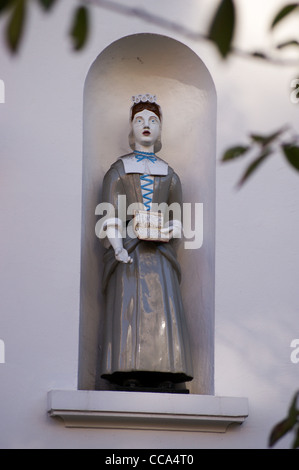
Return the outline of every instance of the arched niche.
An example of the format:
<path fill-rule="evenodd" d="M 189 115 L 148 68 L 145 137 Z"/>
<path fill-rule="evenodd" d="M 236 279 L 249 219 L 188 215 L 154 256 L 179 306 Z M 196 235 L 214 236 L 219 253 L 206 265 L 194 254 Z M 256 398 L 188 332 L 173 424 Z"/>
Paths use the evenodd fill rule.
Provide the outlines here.
<path fill-rule="evenodd" d="M 97 379 L 98 344 L 101 345 L 104 305 L 101 289 L 102 261 L 102 246 L 95 234 L 96 215 L 95 208 L 101 201 L 101 187 L 104 174 L 118 157 L 130 151 L 128 140 L 129 128 L 129 111 L 132 95 L 143 93 L 156 94 L 163 113 L 162 146 L 159 156 L 167 161 L 180 174 L 185 203 L 190 203 L 193 211 L 197 202 L 203 209 L 203 242 L 201 246 L 187 249 L 182 242 L 178 254 L 183 274 L 181 286 L 190 334 L 195 375 L 194 380 L 187 384 L 191 394 L 214 394 L 214 355 L 215 221 L 215 154 L 216 132 L 216 95 L 213 81 L 204 63 L 190 48 L 174 39 L 159 35 L 146 33 L 128 36 L 114 42 L 99 55 L 90 68 L 86 79 L 84 93 L 84 105 L 82 231 L 81 297 L 78 389 L 107 389 L 106 382 Z M 201 236 L 198 232 L 197 239 L 199 246 Z"/>

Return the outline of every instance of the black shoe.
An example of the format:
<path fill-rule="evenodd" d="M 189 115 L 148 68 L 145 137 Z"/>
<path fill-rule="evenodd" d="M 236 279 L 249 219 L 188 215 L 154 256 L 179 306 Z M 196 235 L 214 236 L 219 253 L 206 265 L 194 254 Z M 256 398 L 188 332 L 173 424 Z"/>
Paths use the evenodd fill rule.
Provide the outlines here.
<path fill-rule="evenodd" d="M 164 381 L 159 384 L 159 388 L 160 388 L 164 390 L 174 390 L 175 388 L 175 384 L 173 382 L 169 381 Z"/>
<path fill-rule="evenodd" d="M 137 387 L 140 387 L 141 385 L 139 381 L 135 379 L 126 379 L 125 381 L 124 379 L 123 386 L 126 387 L 133 389 Z"/>

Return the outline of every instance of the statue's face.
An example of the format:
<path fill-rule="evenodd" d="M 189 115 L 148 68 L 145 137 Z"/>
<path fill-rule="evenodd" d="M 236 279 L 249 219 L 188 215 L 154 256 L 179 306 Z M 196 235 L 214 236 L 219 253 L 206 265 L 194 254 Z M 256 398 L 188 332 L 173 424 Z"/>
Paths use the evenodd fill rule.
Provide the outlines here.
<path fill-rule="evenodd" d="M 132 126 L 133 134 L 135 138 L 135 143 L 145 146 L 150 146 L 154 144 L 160 135 L 161 123 L 159 118 L 156 114 L 146 109 L 135 115 L 132 122 Z"/>

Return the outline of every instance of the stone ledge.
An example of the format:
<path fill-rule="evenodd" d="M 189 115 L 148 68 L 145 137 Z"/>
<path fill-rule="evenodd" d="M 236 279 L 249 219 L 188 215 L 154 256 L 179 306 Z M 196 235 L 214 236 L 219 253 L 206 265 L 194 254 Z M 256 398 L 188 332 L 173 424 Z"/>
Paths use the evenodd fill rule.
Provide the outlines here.
<path fill-rule="evenodd" d="M 221 397 L 206 395 L 186 395 L 126 392 L 67 390 L 53 390 L 48 393 L 48 412 L 51 417 L 61 417 L 66 427 L 89 428 L 103 428 L 126 429 L 192 431 L 211 432 L 225 432 L 230 424 L 242 424 L 248 415 L 248 398 Z"/>

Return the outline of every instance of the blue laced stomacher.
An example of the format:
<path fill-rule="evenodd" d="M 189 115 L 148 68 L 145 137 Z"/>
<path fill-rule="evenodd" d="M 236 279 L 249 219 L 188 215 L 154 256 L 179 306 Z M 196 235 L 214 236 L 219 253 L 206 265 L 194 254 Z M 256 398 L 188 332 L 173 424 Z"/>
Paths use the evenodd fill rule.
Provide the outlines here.
<path fill-rule="evenodd" d="M 143 199 L 143 204 L 148 212 L 151 208 L 153 190 L 153 186 L 154 180 L 152 176 L 148 174 L 142 174 L 144 175 L 140 175 L 141 187 Z M 135 156 L 137 160 L 137 162 L 139 162 L 145 159 L 149 160 L 153 163 L 158 160 L 157 159 L 154 153 L 140 152 L 135 152 Z"/>

